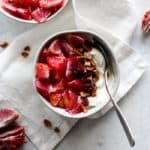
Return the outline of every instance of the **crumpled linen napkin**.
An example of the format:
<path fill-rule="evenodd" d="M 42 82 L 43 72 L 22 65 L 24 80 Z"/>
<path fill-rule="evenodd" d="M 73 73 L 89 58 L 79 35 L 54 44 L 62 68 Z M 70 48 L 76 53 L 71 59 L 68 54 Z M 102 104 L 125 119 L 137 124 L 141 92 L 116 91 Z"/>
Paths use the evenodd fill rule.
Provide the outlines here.
<path fill-rule="evenodd" d="M 140 55 L 126 44 L 108 32 L 104 29 L 105 23 L 103 27 L 101 23 L 90 20 L 90 15 L 88 18 L 88 12 L 86 17 L 81 15 L 80 11 L 76 12 L 78 9 L 79 1 L 87 3 L 91 5 L 90 0 L 76 0 L 76 4 L 73 0 L 74 8 L 74 13 L 71 5 L 71 1 L 62 13 L 55 18 L 49 22 L 42 24 L 23 34 L 14 39 L 10 46 L 5 51 L 0 54 L 0 94 L 5 98 L 14 102 L 18 110 L 25 116 L 26 120 L 24 121 L 27 131 L 27 135 L 30 139 L 37 149 L 42 150 L 53 149 L 62 139 L 78 120 L 73 120 L 62 117 L 56 114 L 47 108 L 42 102 L 37 95 L 33 87 L 33 79 L 34 57 L 39 47 L 43 41 L 49 36 L 59 31 L 70 29 L 75 29 L 77 28 L 90 30 L 95 32 L 101 36 L 109 45 L 112 49 L 119 63 L 121 82 L 119 90 L 116 99 L 118 100 L 125 95 L 141 76 L 143 73 L 145 68 L 145 64 Z M 52 129 L 48 129 L 43 126 L 42 122 L 44 118 L 48 119 L 52 122 L 53 126 L 56 126 L 60 128 L 61 132 L 57 135 Z M 122 27 L 124 23 L 120 25 L 120 22 L 128 22 L 128 19 L 123 21 L 123 17 L 115 16 L 118 18 L 114 21 L 109 20 L 111 21 L 108 23 L 112 24 L 112 30 L 115 34 L 115 26 L 120 27 L 118 31 L 121 33 L 121 25 Z M 116 10 L 115 4 L 121 5 L 124 3 L 130 6 L 127 0 L 120 0 L 121 4 L 118 0 L 109 0 L 109 5 L 110 3 L 113 9 L 108 9 L 109 15 Z M 23 58 L 21 55 L 22 50 L 26 45 L 30 45 L 32 49 L 28 58 Z M 100 112 L 101 116 L 111 108 L 110 104 L 105 105 L 105 107 Z M 127 15 L 124 19 L 132 17 L 132 15 L 128 13 L 122 12 L 124 4 L 119 11 Z M 101 8 L 101 12 L 107 9 L 107 5 Z M 127 12 L 131 9 L 130 7 L 126 8 Z M 103 5 L 105 0 L 100 0 Z M 100 5 L 94 5 L 98 9 Z M 94 3 L 99 4 L 98 0 Z M 127 26 L 125 24 L 124 30 Z M 112 16 L 116 15 L 112 13 Z M 128 33 L 129 31 L 127 27 Z M 127 40 L 127 36 L 125 36 Z"/>

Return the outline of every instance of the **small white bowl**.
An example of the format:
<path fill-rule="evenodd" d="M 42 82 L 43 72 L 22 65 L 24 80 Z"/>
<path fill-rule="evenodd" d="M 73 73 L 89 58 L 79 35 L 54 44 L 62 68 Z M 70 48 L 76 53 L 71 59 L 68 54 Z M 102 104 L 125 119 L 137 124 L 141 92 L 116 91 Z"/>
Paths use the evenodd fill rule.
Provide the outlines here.
<path fill-rule="evenodd" d="M 69 30 L 70 31 L 65 31 L 57 33 L 58 34 L 51 35 L 48 39 L 44 41 L 37 52 L 36 56 L 35 57 L 34 63 L 35 67 L 38 60 L 40 52 L 42 51 L 46 44 L 50 42 L 54 39 L 60 36 L 70 34 L 76 34 L 81 35 L 89 40 L 89 39 L 96 38 L 103 48 L 106 53 L 107 57 L 107 59 L 109 59 L 111 66 L 110 65 L 111 73 L 108 83 L 109 84 L 109 88 L 111 91 L 111 93 L 114 97 L 119 87 L 119 77 L 118 66 L 114 56 L 111 50 L 103 39 L 94 33 L 88 31 L 72 30 L 71 31 Z M 65 109 L 57 108 L 58 107 L 53 107 L 45 98 L 40 95 L 36 88 L 35 83 L 35 69 L 34 71 L 33 84 L 38 94 L 43 102 L 52 110 L 58 114 L 69 118 L 83 118 L 88 117 L 94 114 L 102 109 L 109 101 L 109 97 L 106 91 L 105 86 L 105 84 L 101 89 L 97 91 L 97 94 L 95 98 L 92 98 L 92 99 L 93 104 L 95 99 L 95 104 L 96 104 L 94 108 L 89 109 L 86 113 L 84 112 L 77 114 L 71 114 L 65 111 Z M 101 80 L 101 75 L 100 78 Z M 88 99 L 90 99 L 89 97 Z"/>
<path fill-rule="evenodd" d="M 35 24 L 39 24 L 39 23 L 32 19 L 33 20 L 20 19 L 22 18 L 16 17 L 14 16 L 9 13 L 1 7 L 2 3 L 2 0 L 0 0 L 0 12 L 7 16 L 8 17 L 14 20 L 24 23 Z M 49 17 L 47 19 L 45 22 L 49 21 L 50 20 L 59 14 L 65 7 L 69 1 L 70 0 L 64 0 L 64 4 L 59 10 Z"/>

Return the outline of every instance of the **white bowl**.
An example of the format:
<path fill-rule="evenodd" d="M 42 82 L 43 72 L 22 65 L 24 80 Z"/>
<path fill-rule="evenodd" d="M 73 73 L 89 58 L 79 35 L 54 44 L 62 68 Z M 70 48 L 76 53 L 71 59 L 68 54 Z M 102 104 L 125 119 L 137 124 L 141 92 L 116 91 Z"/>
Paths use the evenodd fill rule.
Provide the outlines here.
<path fill-rule="evenodd" d="M 83 36 L 87 38 L 88 39 L 96 38 L 103 48 L 106 53 L 107 57 L 111 64 L 110 68 L 111 70 L 111 75 L 109 78 L 108 85 L 109 83 L 109 88 L 111 91 L 111 93 L 114 97 L 116 93 L 119 86 L 119 77 L 118 66 L 114 56 L 111 50 L 103 39 L 94 33 L 87 31 L 73 30 L 69 31 L 71 30 L 67 31 L 65 31 L 57 33 L 48 37 L 48 39 L 44 41 L 37 52 L 36 56 L 35 57 L 35 64 L 34 64 L 35 66 L 37 62 L 39 57 L 40 52 L 42 51 L 46 44 L 52 41 L 53 39 L 62 35 L 71 34 L 78 34 Z M 102 109 L 109 101 L 109 97 L 107 93 L 104 85 L 101 89 L 97 91 L 97 94 L 95 98 L 91 98 L 93 103 L 94 102 L 96 103 L 95 107 L 87 111 L 86 113 L 84 112 L 77 114 L 71 114 L 65 111 L 65 109 L 57 108 L 58 107 L 53 107 L 45 98 L 41 96 L 37 90 L 36 90 L 38 94 L 43 102 L 52 110 L 58 114 L 64 116 L 64 117 L 75 118 L 83 118 L 88 117 L 94 114 Z M 35 82 L 35 69 L 34 72 L 34 77 L 33 82 L 35 89 L 36 89 Z M 89 100 L 91 99 L 89 98 L 88 98 Z M 100 78 L 101 80 L 101 77 Z"/>
<path fill-rule="evenodd" d="M 1 7 L 2 3 L 2 0 L 0 0 L 0 12 L 7 16 L 8 17 L 14 20 L 24 23 L 35 24 L 39 24 L 39 23 L 32 19 L 33 20 L 20 19 L 22 18 L 16 17 L 14 16 L 9 13 Z M 64 0 L 64 4 L 59 10 L 49 17 L 47 19 L 45 22 L 49 21 L 50 20 L 59 14 L 65 7 L 69 1 L 70 0 Z"/>

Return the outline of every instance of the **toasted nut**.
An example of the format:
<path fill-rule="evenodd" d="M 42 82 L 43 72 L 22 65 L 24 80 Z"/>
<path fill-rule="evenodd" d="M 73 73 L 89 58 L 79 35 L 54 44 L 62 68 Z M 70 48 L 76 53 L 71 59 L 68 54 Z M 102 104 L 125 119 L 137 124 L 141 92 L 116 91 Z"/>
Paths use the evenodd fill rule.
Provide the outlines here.
<path fill-rule="evenodd" d="M 80 96 L 82 97 L 86 97 L 90 96 L 90 93 L 82 92 L 80 92 Z"/>
<path fill-rule="evenodd" d="M 51 127 L 52 125 L 52 124 L 49 120 L 45 119 L 44 118 L 43 122 L 46 127 Z"/>
<path fill-rule="evenodd" d="M 7 43 L 9 42 L 2 42 L 4 43 L 0 43 L 0 47 L 3 48 L 7 48 L 9 44 Z"/>
<path fill-rule="evenodd" d="M 54 130 L 56 133 L 60 133 L 60 129 L 57 127 L 55 127 Z"/>
<path fill-rule="evenodd" d="M 91 66 L 91 65 L 90 61 L 85 61 L 85 64 L 83 65 L 87 66 Z"/>
<path fill-rule="evenodd" d="M 28 53 L 31 49 L 30 46 L 25 46 L 24 49 L 24 51 L 28 51 Z"/>
<path fill-rule="evenodd" d="M 96 82 L 99 78 L 100 74 L 98 70 L 93 70 L 92 75 L 93 73 L 93 78 L 97 79 L 96 80 Z"/>
<path fill-rule="evenodd" d="M 84 55 L 86 59 L 92 59 L 93 57 L 93 55 L 91 53 L 87 52 L 85 52 Z"/>
<path fill-rule="evenodd" d="M 97 88 L 98 87 L 94 86 L 92 91 L 91 96 L 94 97 L 96 96 L 96 92 Z"/>
<path fill-rule="evenodd" d="M 92 93 L 92 95 L 90 96 L 95 97 L 96 95 L 96 90 L 93 90 Z"/>
<path fill-rule="evenodd" d="M 24 51 L 20 54 L 25 58 L 29 56 L 29 53 L 25 51 Z"/>
<path fill-rule="evenodd" d="M 96 63 L 92 60 L 90 60 L 91 65 L 95 67 L 96 67 Z"/>
<path fill-rule="evenodd" d="M 92 71 L 96 69 L 95 67 L 91 66 L 88 67 L 87 65 L 86 70 L 88 71 Z"/>
<path fill-rule="evenodd" d="M 77 56 L 77 60 L 80 61 L 85 61 L 86 57 L 85 59 L 85 56 L 81 55 L 82 56 Z"/>

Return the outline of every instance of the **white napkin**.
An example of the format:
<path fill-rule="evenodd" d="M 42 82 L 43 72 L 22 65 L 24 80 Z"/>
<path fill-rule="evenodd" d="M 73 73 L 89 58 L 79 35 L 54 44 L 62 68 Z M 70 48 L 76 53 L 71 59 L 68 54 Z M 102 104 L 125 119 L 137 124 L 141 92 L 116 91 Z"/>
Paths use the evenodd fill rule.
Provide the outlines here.
<path fill-rule="evenodd" d="M 125 41 L 129 42 L 131 38 L 137 23 L 137 17 L 135 11 L 136 13 L 134 6 L 130 0 L 73 0 L 74 8 L 76 15 L 76 23 L 78 27 L 83 27 L 83 28 L 87 26 L 89 23 L 91 28 L 96 29 L 96 33 L 97 32 L 99 27 L 102 29 L 106 30 Z"/>
<path fill-rule="evenodd" d="M 74 3 L 75 13 L 74 13 L 70 2 L 63 12 L 55 18 L 48 22 L 40 25 L 29 31 L 17 37 L 6 50 L 0 54 L 0 94 L 10 100 L 14 101 L 18 110 L 24 115 L 27 120 L 24 121 L 27 131 L 26 130 L 27 135 L 35 146 L 37 149 L 42 150 L 53 149 L 61 140 L 78 120 L 73 120 L 62 117 L 56 114 L 50 110 L 44 105 L 36 94 L 33 85 L 32 81 L 33 75 L 33 62 L 35 54 L 44 39 L 45 40 L 50 35 L 59 31 L 70 29 L 82 28 L 94 31 L 106 40 L 112 49 L 116 57 L 119 62 L 120 71 L 121 75 L 121 82 L 119 90 L 117 96 L 116 95 L 117 100 L 124 96 L 141 76 L 143 73 L 145 68 L 145 64 L 140 56 L 132 49 L 126 44 L 121 41 L 105 30 L 107 22 L 111 25 L 111 31 L 115 34 L 115 32 L 123 34 L 127 32 L 127 33 L 132 30 L 129 26 L 127 18 L 131 18 L 134 16 L 131 12 L 131 8 L 126 6 L 130 6 L 127 0 L 118 0 L 110 0 L 106 2 L 112 7 L 109 10 L 105 0 L 94 0 L 95 5 L 89 0 L 76 0 L 72 2 Z M 93 18 L 87 13 L 92 7 L 93 5 L 98 10 L 100 6 L 99 14 L 104 12 L 107 8 L 107 13 L 112 16 L 116 15 L 116 19 L 109 20 L 103 24 L 103 22 L 95 22 L 100 16 L 95 13 Z M 61 131 L 58 135 L 52 129 L 48 129 L 43 126 L 42 121 L 45 118 L 49 119 L 53 125 L 59 127 Z M 28 58 L 23 58 L 21 55 L 22 50 L 27 45 L 31 46 L 32 49 Z M 103 114 L 112 106 L 108 104 L 101 110 L 101 114 Z M 83 6 L 84 11 L 79 11 L 79 6 Z M 119 15 L 115 14 L 116 10 L 120 12 Z M 83 2 L 87 3 L 85 8 Z M 121 38 L 125 38 L 127 39 L 127 35 Z M 124 14 L 124 18 L 120 14 Z M 103 20 L 102 16 L 99 20 Z M 126 28 L 126 32 L 121 32 L 125 30 Z M 102 3 L 103 7 L 100 7 Z M 84 16 L 81 14 L 87 14 Z M 108 28 L 110 27 L 110 25 L 106 27 Z M 116 27 L 116 26 L 118 26 L 118 31 Z"/>

